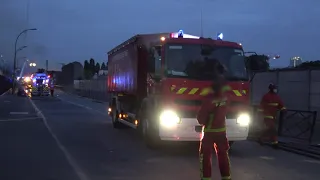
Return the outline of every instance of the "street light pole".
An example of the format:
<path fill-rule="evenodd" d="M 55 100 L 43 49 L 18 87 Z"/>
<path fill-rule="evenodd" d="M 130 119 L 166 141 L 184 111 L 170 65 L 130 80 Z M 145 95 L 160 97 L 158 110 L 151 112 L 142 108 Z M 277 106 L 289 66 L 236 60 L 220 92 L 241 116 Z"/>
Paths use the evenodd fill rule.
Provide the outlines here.
<path fill-rule="evenodd" d="M 16 69 L 16 64 L 17 48 L 17 43 L 19 39 L 20 36 L 28 31 L 34 30 L 38 30 L 36 28 L 32 28 L 30 29 L 26 29 L 21 32 L 20 33 L 17 37 L 15 41 L 14 58 L 13 73 L 13 81 L 12 90 L 12 94 L 14 94 L 15 90 L 15 86 L 16 72 L 15 73 Z"/>
<path fill-rule="evenodd" d="M 17 43 L 19 39 L 20 36 L 28 31 L 34 30 L 38 30 L 35 28 L 31 28 L 33 29 L 26 29 L 21 32 L 20 33 L 17 37 L 15 41 L 15 45 L 14 56 L 14 65 L 13 70 L 15 74 L 16 65 L 16 61 L 17 49 Z"/>

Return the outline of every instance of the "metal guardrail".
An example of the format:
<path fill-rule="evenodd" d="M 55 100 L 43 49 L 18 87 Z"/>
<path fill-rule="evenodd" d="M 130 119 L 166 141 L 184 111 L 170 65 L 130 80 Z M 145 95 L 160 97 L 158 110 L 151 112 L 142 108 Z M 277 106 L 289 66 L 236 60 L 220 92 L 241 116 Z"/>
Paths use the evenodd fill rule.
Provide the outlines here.
<path fill-rule="evenodd" d="M 304 142 L 310 144 L 312 143 L 315 127 L 317 116 L 317 112 L 315 111 L 311 111 L 291 110 L 287 110 L 287 112 L 283 113 L 282 111 L 280 114 L 278 132 L 279 137 L 283 137 L 288 138 L 288 140 Z"/>

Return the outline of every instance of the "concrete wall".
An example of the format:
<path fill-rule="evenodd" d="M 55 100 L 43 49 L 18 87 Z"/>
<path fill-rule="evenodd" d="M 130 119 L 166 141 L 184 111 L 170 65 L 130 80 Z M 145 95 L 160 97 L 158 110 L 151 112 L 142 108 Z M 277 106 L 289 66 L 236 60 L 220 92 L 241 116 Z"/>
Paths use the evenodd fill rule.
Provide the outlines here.
<path fill-rule="evenodd" d="M 92 80 L 74 80 L 73 91 L 75 93 L 81 96 L 87 97 L 101 101 L 108 101 L 109 97 L 108 93 L 107 92 L 107 81 L 105 76 L 104 78 Z"/>
<path fill-rule="evenodd" d="M 289 109 L 295 110 L 318 111 L 317 123 L 315 128 L 314 137 L 320 137 L 320 70 L 286 70 L 282 71 L 265 72 L 257 73 L 252 81 L 251 86 L 251 99 L 252 105 L 258 105 L 263 95 L 268 91 L 268 87 L 269 83 L 273 83 L 279 86 L 279 94 L 284 102 L 285 106 Z M 108 99 L 106 79 L 98 79 L 94 80 L 75 80 L 73 88 L 74 88 L 74 92 L 80 95 L 102 101 L 108 101 Z M 253 118 L 257 120 L 251 124 L 250 132 L 250 136 L 254 138 L 256 136 L 260 134 L 260 130 L 264 127 L 262 123 L 262 119 L 258 120 L 257 118 Z"/>
<path fill-rule="evenodd" d="M 268 90 L 269 83 L 273 83 L 278 85 L 279 87 L 278 91 L 285 104 L 288 109 L 298 110 L 317 111 L 320 113 L 320 70 L 284 70 L 286 71 L 281 71 L 265 72 L 257 73 L 252 81 L 251 86 L 251 101 L 253 105 L 259 104 L 262 97 Z M 106 80 L 104 77 L 103 79 L 89 80 L 74 80 L 74 89 L 79 93 L 84 94 L 87 96 L 95 96 L 95 98 L 100 98 L 101 96 L 102 100 L 106 100 L 107 94 L 107 87 Z"/>
<path fill-rule="evenodd" d="M 0 75 L 0 95 L 8 90 L 12 87 L 12 85 L 9 79 L 6 77 L 2 75 Z"/>

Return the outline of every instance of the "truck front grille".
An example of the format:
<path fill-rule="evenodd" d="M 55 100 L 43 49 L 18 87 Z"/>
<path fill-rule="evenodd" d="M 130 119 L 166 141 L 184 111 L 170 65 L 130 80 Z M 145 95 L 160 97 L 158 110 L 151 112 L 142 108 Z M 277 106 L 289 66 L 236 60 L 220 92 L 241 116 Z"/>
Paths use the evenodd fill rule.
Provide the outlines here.
<path fill-rule="evenodd" d="M 175 104 L 179 105 L 190 106 L 201 106 L 202 102 L 201 100 L 190 100 L 180 99 L 176 99 L 174 100 Z"/>
<path fill-rule="evenodd" d="M 226 114 L 226 119 L 237 119 L 238 113 L 232 112 L 230 112 Z"/>
<path fill-rule="evenodd" d="M 182 111 L 180 112 L 179 113 L 179 117 L 182 118 L 196 118 L 197 116 L 197 111 Z"/>

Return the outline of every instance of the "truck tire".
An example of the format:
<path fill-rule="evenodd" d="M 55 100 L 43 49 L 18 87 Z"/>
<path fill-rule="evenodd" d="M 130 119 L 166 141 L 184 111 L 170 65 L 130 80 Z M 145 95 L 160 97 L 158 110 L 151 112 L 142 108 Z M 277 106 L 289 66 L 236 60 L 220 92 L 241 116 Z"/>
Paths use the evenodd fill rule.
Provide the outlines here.
<path fill-rule="evenodd" d="M 141 126 L 141 133 L 143 137 L 145 143 L 148 148 L 153 149 L 158 149 L 161 145 L 161 141 L 157 133 L 157 131 L 154 131 L 151 124 L 150 125 L 150 120 L 149 122 L 148 118 L 144 118 L 142 121 Z"/>

